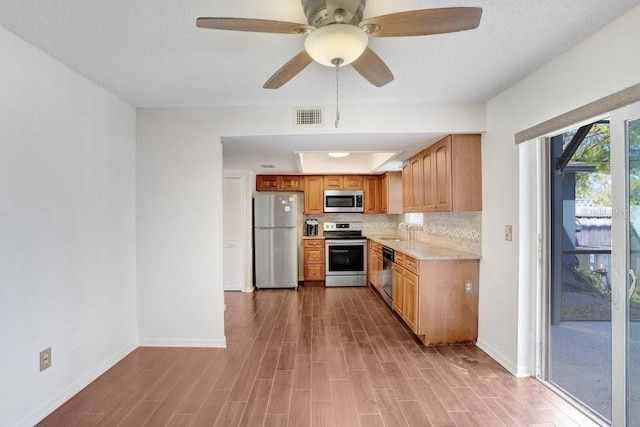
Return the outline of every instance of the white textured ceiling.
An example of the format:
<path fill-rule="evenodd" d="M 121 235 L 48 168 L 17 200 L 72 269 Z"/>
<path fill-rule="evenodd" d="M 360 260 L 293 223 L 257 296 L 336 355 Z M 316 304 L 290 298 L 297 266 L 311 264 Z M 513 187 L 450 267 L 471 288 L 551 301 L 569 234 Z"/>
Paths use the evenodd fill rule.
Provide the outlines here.
<path fill-rule="evenodd" d="M 314 63 L 281 89 L 265 91 L 261 86 L 283 64 L 303 48 L 303 36 L 218 31 L 196 28 L 195 21 L 198 16 L 224 16 L 306 22 L 300 0 L 259 1 L 255 0 L 54 0 L 0 0 L 0 25 L 11 31 L 96 83 L 137 107 L 187 107 L 269 105 L 324 105 L 333 102 L 334 71 Z M 436 103 L 485 101 L 639 3 L 640 0 L 394 0 L 368 0 L 364 18 L 395 12 L 436 7 L 477 6 L 484 8 L 479 29 L 458 33 L 421 37 L 372 39 L 370 45 L 388 65 L 396 79 L 383 88 L 375 88 L 349 67 L 342 73 L 341 100 L 344 104 L 400 102 Z"/>
<path fill-rule="evenodd" d="M 306 23 L 300 0 L 259 1 L 255 0 L 54 0 L 0 0 L 0 25 L 136 107 L 278 106 L 329 105 L 335 101 L 335 72 L 329 68 L 313 63 L 279 90 L 262 90 L 263 83 L 287 61 L 303 49 L 304 38 L 300 36 L 208 30 L 195 27 L 196 18 L 202 16 L 256 18 Z M 392 70 L 396 80 L 382 88 L 373 87 L 349 66 L 341 72 L 340 95 L 342 104 L 385 103 L 461 103 L 486 101 L 638 4 L 640 0 L 368 0 L 363 18 L 416 9 L 462 6 L 483 7 L 479 29 L 451 34 L 406 38 L 371 38 L 370 45 Z M 307 135 L 298 139 L 298 144 L 267 144 L 275 139 L 236 138 L 225 142 L 224 168 L 252 169 L 260 172 L 258 164 L 277 163 L 280 172 L 298 171 L 295 153 L 301 144 L 319 151 L 331 150 L 331 140 Z M 388 141 L 379 150 L 401 150 L 403 158 L 416 149 L 416 138 L 433 140 L 434 134 Z M 363 138 L 353 134 L 349 140 L 342 139 L 342 149 L 358 150 Z"/>

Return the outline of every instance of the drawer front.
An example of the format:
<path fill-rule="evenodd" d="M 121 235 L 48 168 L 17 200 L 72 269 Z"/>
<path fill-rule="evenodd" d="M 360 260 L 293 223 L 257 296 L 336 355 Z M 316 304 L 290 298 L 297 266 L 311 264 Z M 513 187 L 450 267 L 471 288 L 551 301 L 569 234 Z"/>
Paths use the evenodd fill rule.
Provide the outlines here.
<path fill-rule="evenodd" d="M 305 264 L 304 271 L 304 279 L 311 281 L 319 281 L 325 279 L 324 269 L 324 265 L 309 265 Z"/>
<path fill-rule="evenodd" d="M 304 256 L 305 263 L 324 264 L 324 252 L 323 248 L 306 248 L 305 251 L 305 258 Z"/>
<path fill-rule="evenodd" d="M 318 239 L 307 239 L 305 240 L 304 241 L 304 247 L 307 248 L 324 248 L 324 240 Z"/>
<path fill-rule="evenodd" d="M 399 265 L 404 267 L 405 261 L 405 257 L 406 257 L 403 253 L 396 251 L 395 250 L 394 258 L 394 262 Z"/>
<path fill-rule="evenodd" d="M 412 257 L 405 255 L 404 256 L 404 267 L 409 271 L 417 275 L 417 271 L 418 263 L 416 259 Z"/>

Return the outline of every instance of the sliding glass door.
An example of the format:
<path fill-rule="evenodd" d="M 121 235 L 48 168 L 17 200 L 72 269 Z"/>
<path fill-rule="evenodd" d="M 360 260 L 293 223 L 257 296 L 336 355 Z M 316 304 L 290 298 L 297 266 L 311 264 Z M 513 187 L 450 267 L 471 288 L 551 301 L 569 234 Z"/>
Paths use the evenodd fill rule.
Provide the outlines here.
<path fill-rule="evenodd" d="M 569 130 L 550 139 L 550 152 L 548 167 L 550 182 L 551 279 L 547 290 L 546 335 L 546 372 L 545 379 L 588 410 L 605 420 L 612 420 L 612 323 L 611 292 L 611 218 L 612 214 L 610 160 L 610 135 L 609 120 L 603 119 Z"/>
<path fill-rule="evenodd" d="M 640 427 L 640 157 L 640 103 L 613 112 L 608 116 L 550 138 L 547 160 L 548 210 L 549 266 L 544 294 L 544 321 L 541 377 L 593 415 L 616 426 Z"/>
<path fill-rule="evenodd" d="M 640 273 L 640 103 L 611 113 L 612 140 L 614 144 L 612 148 L 612 180 L 615 186 L 613 203 L 616 210 L 614 217 L 614 245 L 613 252 L 616 274 L 612 290 L 613 320 L 613 383 L 614 387 L 613 404 L 613 420 L 615 425 L 640 426 L 640 291 L 637 285 L 638 273 Z"/>

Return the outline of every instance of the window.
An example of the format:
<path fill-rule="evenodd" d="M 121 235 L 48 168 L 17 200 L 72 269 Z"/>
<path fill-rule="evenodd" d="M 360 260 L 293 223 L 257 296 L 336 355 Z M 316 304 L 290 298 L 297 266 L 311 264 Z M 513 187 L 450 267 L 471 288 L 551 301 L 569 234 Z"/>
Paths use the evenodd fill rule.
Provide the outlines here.
<path fill-rule="evenodd" d="M 423 225 L 423 213 L 405 213 L 404 216 L 404 222 L 410 225 L 421 226 Z"/>

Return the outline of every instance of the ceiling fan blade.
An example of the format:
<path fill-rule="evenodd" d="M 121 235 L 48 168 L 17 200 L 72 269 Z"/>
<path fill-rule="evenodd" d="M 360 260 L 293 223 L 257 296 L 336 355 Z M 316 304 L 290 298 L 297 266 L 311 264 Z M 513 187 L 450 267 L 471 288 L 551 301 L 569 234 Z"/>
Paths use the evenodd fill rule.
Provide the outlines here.
<path fill-rule="evenodd" d="M 346 12 L 342 22 L 346 23 L 350 22 L 360 6 L 362 0 L 326 0 L 326 9 L 329 16 L 333 18 L 335 10 L 341 9 Z"/>
<path fill-rule="evenodd" d="M 202 28 L 239 31 L 290 34 L 307 34 L 316 28 L 309 25 L 297 23 L 267 20 L 238 18 L 222 17 L 199 17 L 196 22 L 197 27 Z"/>
<path fill-rule="evenodd" d="M 381 58 L 368 47 L 359 58 L 351 64 L 356 70 L 361 75 L 372 84 L 378 87 L 381 87 L 394 80 L 393 74 Z"/>
<path fill-rule="evenodd" d="M 313 60 L 306 50 L 303 50 L 289 61 L 271 76 L 268 81 L 264 84 L 263 88 L 268 89 L 277 89 L 289 81 L 298 74 L 312 62 Z"/>
<path fill-rule="evenodd" d="M 403 12 L 375 17 L 362 21 L 359 27 L 372 26 L 379 26 L 378 30 L 369 34 L 372 37 L 386 37 L 415 36 L 448 33 L 473 29 L 478 27 L 482 13 L 482 8 L 472 7 L 456 7 L 450 8 L 427 9 Z"/>

